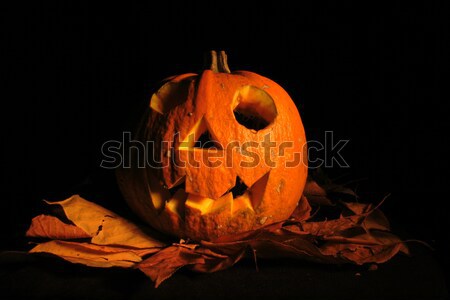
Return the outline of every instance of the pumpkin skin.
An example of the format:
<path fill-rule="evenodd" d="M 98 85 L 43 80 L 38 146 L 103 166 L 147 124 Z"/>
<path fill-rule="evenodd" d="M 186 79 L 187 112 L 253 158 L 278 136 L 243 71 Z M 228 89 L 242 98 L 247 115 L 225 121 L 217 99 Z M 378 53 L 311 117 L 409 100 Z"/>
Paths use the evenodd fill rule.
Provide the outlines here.
<path fill-rule="evenodd" d="M 157 230 L 182 238 L 213 241 L 220 237 L 256 229 L 262 226 L 287 219 L 295 208 L 302 194 L 307 175 L 306 138 L 301 118 L 294 103 L 285 90 L 272 80 L 248 71 L 229 72 L 225 53 L 221 51 L 218 64 L 216 52 L 212 51 L 211 70 L 205 70 L 199 75 L 191 73 L 171 77 L 153 96 L 135 135 L 135 140 L 142 142 L 154 142 L 146 150 L 153 163 L 144 167 L 136 151 L 124 151 L 130 155 L 124 158 L 131 163 L 131 168 L 122 168 L 117 171 L 118 183 L 124 197 L 132 209 L 138 216 Z M 209 136 L 211 148 L 199 148 L 197 142 L 203 136 Z M 291 144 L 283 146 L 286 141 Z"/>

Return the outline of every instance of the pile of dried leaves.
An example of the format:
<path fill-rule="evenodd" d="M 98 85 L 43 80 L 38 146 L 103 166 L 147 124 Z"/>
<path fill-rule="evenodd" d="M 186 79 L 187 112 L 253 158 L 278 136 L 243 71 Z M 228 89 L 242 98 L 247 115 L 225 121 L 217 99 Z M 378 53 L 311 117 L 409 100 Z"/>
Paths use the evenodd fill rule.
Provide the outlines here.
<path fill-rule="evenodd" d="M 177 243 L 166 244 L 144 232 L 145 228 L 139 227 L 110 211 L 77 195 L 63 201 L 47 203 L 61 207 L 65 215 L 62 219 L 49 215 L 40 215 L 34 218 L 27 233 L 27 237 L 51 239 L 34 247 L 30 253 L 46 252 L 56 255 L 68 261 L 94 267 L 114 267 L 137 268 L 147 275 L 158 285 L 183 266 L 199 272 L 215 272 L 232 266 L 248 253 L 257 258 L 285 257 L 305 259 L 321 263 L 352 263 L 356 264 L 375 263 L 384 263 L 399 252 L 408 253 L 408 249 L 400 239 L 390 232 L 389 222 L 376 205 L 333 199 L 332 195 L 349 195 L 356 200 L 356 196 L 351 190 L 329 183 L 319 185 L 316 181 L 308 180 L 305 191 L 290 219 L 266 226 L 258 230 L 228 237 L 224 237 L 214 242 L 195 242 L 182 240 Z M 338 213 L 335 217 L 324 217 L 331 212 Z"/>

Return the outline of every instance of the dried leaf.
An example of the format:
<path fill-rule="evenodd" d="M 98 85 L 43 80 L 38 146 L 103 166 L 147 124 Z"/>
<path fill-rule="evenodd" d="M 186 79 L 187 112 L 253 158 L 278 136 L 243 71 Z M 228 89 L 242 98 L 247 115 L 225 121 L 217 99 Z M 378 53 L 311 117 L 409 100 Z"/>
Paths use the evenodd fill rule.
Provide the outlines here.
<path fill-rule="evenodd" d="M 90 238 L 91 236 L 87 234 L 84 230 L 76 226 L 64 223 L 57 218 L 53 216 L 45 215 L 40 215 L 33 218 L 30 226 L 26 233 L 26 237 L 34 237 L 54 239 L 73 239 Z"/>
<path fill-rule="evenodd" d="M 342 205 L 348 209 L 354 214 L 358 215 L 362 215 L 367 213 L 373 208 L 372 204 L 367 204 L 355 202 L 341 202 Z"/>
<path fill-rule="evenodd" d="M 195 251 L 202 252 L 205 260 L 204 264 L 195 264 L 190 267 L 194 271 L 206 273 L 210 273 L 222 270 L 231 267 L 243 257 L 245 252 L 245 248 L 242 248 L 236 251 L 231 252 L 227 255 L 222 255 L 213 252 L 209 249 L 205 248 L 200 248 Z"/>
<path fill-rule="evenodd" d="M 313 182 L 317 183 L 319 187 L 325 191 L 327 195 L 333 199 L 336 197 L 344 197 L 352 200 L 358 199 L 358 196 L 355 191 L 349 188 L 345 185 L 337 184 L 330 179 L 324 172 L 322 169 L 316 169 L 308 174 L 308 182 Z M 322 203 L 319 205 L 326 205 L 326 203 Z"/>
<path fill-rule="evenodd" d="M 96 204 L 81 198 L 78 194 L 59 202 L 46 202 L 49 204 L 56 205 L 60 205 L 63 209 L 68 219 L 74 223 L 78 227 L 88 233 L 92 238 L 91 242 L 100 245 L 112 245 L 129 246 L 135 248 L 146 248 L 161 247 L 165 245 L 157 240 L 145 234 L 139 227 L 110 211 Z"/>
<path fill-rule="evenodd" d="M 308 180 L 305 184 L 304 190 L 303 194 L 307 196 L 326 196 L 327 194 L 325 190 L 322 187 L 318 185 L 316 181 L 312 180 Z"/>
<path fill-rule="evenodd" d="M 195 271 L 207 273 L 214 272 L 225 269 L 233 265 L 242 258 L 244 252 L 244 248 L 239 249 L 238 251 L 229 253 L 228 255 L 217 253 L 207 248 L 202 248 L 195 244 L 189 244 L 189 246 L 185 246 L 184 244 L 173 244 L 173 245 L 162 250 L 137 265 L 137 267 L 154 281 L 156 288 L 165 280 L 171 277 L 176 271 L 182 267 L 188 266 Z"/>
<path fill-rule="evenodd" d="M 95 245 L 87 243 L 80 243 L 54 240 L 44 243 L 38 245 L 31 250 L 30 253 L 35 253 L 44 252 L 53 254 L 73 263 L 78 263 L 94 267 L 126 267 L 124 268 L 132 267 L 138 262 L 142 261 L 141 257 L 136 253 L 128 249 L 107 247 Z"/>
<path fill-rule="evenodd" d="M 389 231 L 390 229 L 390 223 L 389 221 L 382 211 L 378 209 L 375 209 L 365 218 L 362 224 L 362 225 L 367 231 L 372 230 L 380 230 Z"/>
<path fill-rule="evenodd" d="M 408 249 L 402 241 L 396 236 L 388 232 L 378 231 L 372 231 L 374 232 L 362 234 L 353 238 L 343 239 L 339 239 L 336 237 L 328 239 L 330 242 L 326 243 L 320 248 L 322 253 L 327 255 L 340 256 L 344 257 L 349 261 L 357 264 L 372 263 L 382 263 L 387 261 L 399 252 L 409 253 Z"/>
<path fill-rule="evenodd" d="M 384 231 L 374 230 L 375 231 L 371 231 L 369 235 L 379 242 L 379 244 L 384 245 L 392 245 L 397 244 L 400 246 L 399 251 L 409 255 L 409 250 L 405 243 L 397 236 L 393 233 Z"/>
<path fill-rule="evenodd" d="M 177 245 L 173 245 L 162 250 L 138 264 L 137 268 L 143 272 L 155 282 L 155 286 L 157 287 L 165 280 L 171 276 L 180 268 L 184 266 L 200 263 L 205 263 L 205 260 L 202 255 L 195 252 L 194 250 Z"/>
<path fill-rule="evenodd" d="M 333 205 L 332 201 L 327 197 L 327 192 L 322 187 L 318 185 L 316 181 L 312 180 L 308 180 L 305 185 L 303 194 L 308 200 L 310 205 L 316 205 L 331 206 Z"/>
<path fill-rule="evenodd" d="M 332 194 L 344 196 L 350 196 L 351 199 L 357 199 L 358 197 L 356 193 L 351 189 L 347 187 L 340 185 L 332 183 L 328 183 L 328 184 L 322 186 L 326 191 L 328 195 L 332 195 Z"/>
<path fill-rule="evenodd" d="M 321 257 L 321 254 L 313 243 L 307 239 L 305 239 L 298 237 L 290 237 L 277 240 L 271 239 L 261 239 L 255 240 L 250 242 L 252 248 L 256 250 L 257 257 L 270 258 L 275 258 L 288 257 L 297 259 L 300 258 L 317 262 L 327 263 L 329 262 L 325 257 Z"/>
<path fill-rule="evenodd" d="M 378 206 L 374 208 L 372 204 L 367 204 L 352 202 L 342 202 L 343 205 L 353 213 L 357 215 L 365 215 L 362 225 L 367 230 L 374 230 L 372 229 L 390 231 L 390 224 L 388 220 L 382 211 L 377 208 L 384 202 L 384 198 Z"/>
<path fill-rule="evenodd" d="M 293 218 L 299 221 L 301 221 L 309 219 L 311 215 L 311 207 L 309 204 L 308 199 L 304 196 L 302 196 L 298 203 L 296 208 L 292 214 L 291 213 L 291 218 Z"/>
<path fill-rule="evenodd" d="M 307 232 L 315 236 L 325 236 L 338 235 L 339 233 L 347 230 L 353 228 L 360 226 L 359 223 L 362 217 L 356 216 L 349 217 L 342 217 L 338 219 L 316 222 L 306 222 L 301 224 L 302 231 Z"/>

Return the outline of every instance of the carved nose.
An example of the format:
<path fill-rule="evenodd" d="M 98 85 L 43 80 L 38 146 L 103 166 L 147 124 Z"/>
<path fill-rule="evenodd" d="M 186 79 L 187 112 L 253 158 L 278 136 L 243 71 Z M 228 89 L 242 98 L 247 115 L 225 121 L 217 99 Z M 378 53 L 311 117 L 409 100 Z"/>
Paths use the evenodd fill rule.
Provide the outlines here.
<path fill-rule="evenodd" d="M 208 126 L 204 118 L 201 118 L 194 126 L 188 134 L 186 138 L 181 142 L 175 154 L 177 167 L 184 169 L 185 177 L 186 192 L 197 195 L 209 198 L 216 199 L 220 198 L 224 193 L 232 188 L 235 184 L 236 172 L 230 166 L 229 158 L 219 142 L 209 133 Z"/>

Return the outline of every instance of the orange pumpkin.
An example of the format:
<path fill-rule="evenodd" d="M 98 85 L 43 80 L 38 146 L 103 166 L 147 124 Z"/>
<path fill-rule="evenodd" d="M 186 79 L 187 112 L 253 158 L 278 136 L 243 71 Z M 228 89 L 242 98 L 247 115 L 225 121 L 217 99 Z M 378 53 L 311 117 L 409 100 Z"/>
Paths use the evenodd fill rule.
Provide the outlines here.
<path fill-rule="evenodd" d="M 126 200 L 135 213 L 156 229 L 179 237 L 197 240 L 214 240 L 219 237 L 255 229 L 288 218 L 295 208 L 301 196 L 307 175 L 306 140 L 303 125 L 295 105 L 285 90 L 272 80 L 248 71 L 230 72 L 225 53 L 211 51 L 211 67 L 199 75 L 190 73 L 171 77 L 151 98 L 149 106 L 135 136 L 136 141 L 146 142 L 147 166 L 142 164 L 142 156 L 136 151 L 125 151 L 131 156 L 124 158 L 131 163 L 131 168 L 122 168 L 117 172 L 119 185 Z"/>

